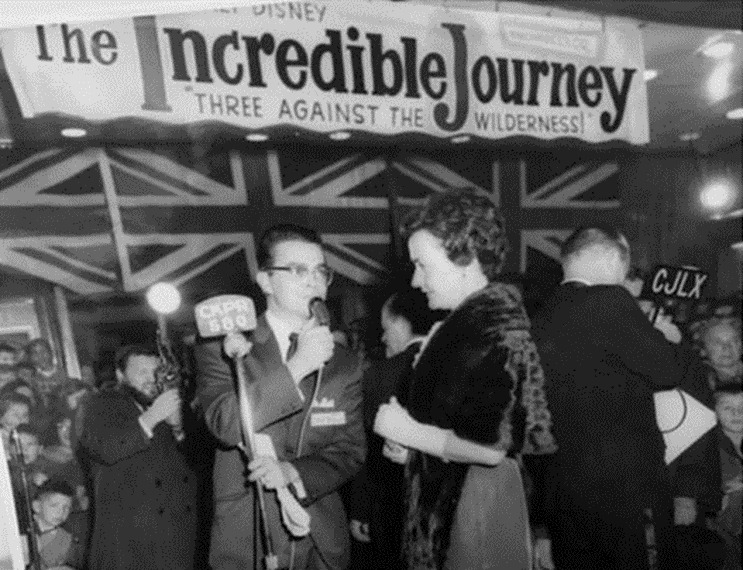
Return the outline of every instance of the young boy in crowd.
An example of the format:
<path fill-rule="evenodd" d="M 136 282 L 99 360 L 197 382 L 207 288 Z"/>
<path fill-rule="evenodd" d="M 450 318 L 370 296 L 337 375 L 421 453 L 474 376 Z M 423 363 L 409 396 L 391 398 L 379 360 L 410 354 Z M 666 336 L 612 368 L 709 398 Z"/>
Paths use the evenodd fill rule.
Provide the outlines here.
<path fill-rule="evenodd" d="M 720 447 L 720 457 L 724 498 L 716 522 L 717 530 L 726 540 L 726 561 L 724 569 L 741 568 L 741 536 L 743 484 L 741 443 L 743 439 L 743 392 L 740 385 L 733 384 L 720 387 L 715 391 L 715 408 L 719 423 L 718 432 Z"/>
<path fill-rule="evenodd" d="M 40 569 L 45 570 L 72 570 L 80 567 L 80 554 L 75 537 L 62 527 L 70 515 L 74 494 L 72 487 L 64 480 L 52 478 L 39 487 L 32 505 L 34 514 L 40 563 Z"/>
<path fill-rule="evenodd" d="M 32 406 L 27 397 L 14 393 L 9 393 L 0 397 L 0 434 L 2 438 L 2 442 L 5 448 L 6 456 L 10 457 L 12 453 L 10 438 L 10 433 L 20 425 L 29 423 Z"/>

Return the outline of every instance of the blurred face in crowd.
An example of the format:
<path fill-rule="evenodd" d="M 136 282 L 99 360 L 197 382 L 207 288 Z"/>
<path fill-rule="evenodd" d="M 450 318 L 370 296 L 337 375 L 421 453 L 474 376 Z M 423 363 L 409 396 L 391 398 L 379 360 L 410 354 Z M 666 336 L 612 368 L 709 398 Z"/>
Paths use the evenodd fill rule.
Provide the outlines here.
<path fill-rule="evenodd" d="M 25 464 L 32 464 L 39 457 L 42 447 L 39 443 L 38 438 L 36 435 L 28 433 L 19 433 L 18 435 Z"/>
<path fill-rule="evenodd" d="M 16 368 L 16 373 L 18 378 L 28 383 L 32 382 L 35 372 L 34 368 L 29 365 L 26 364 L 22 365 L 18 365 Z"/>
<path fill-rule="evenodd" d="M 0 366 L 14 366 L 16 363 L 16 356 L 15 352 L 13 352 L 2 350 L 4 351 L 0 351 Z"/>
<path fill-rule="evenodd" d="M 157 396 L 157 387 L 155 381 L 155 371 L 159 363 L 157 356 L 143 355 L 133 355 L 128 358 L 126 367 L 123 371 L 117 369 L 116 373 L 118 381 L 130 386 L 148 398 L 152 399 Z"/>
<path fill-rule="evenodd" d="M 65 418 L 56 423 L 56 428 L 57 432 L 58 440 L 61 445 L 65 447 L 71 448 L 72 445 L 71 440 L 71 432 L 72 420 L 69 418 Z"/>
<path fill-rule="evenodd" d="M 392 315 L 385 304 L 381 312 L 381 324 L 383 332 L 382 341 L 386 349 L 386 358 L 390 358 L 404 351 L 408 343 L 412 337 L 411 327 L 407 320 L 401 317 Z"/>
<path fill-rule="evenodd" d="M 706 333 L 704 337 L 704 345 L 707 356 L 710 362 L 714 368 L 723 369 L 729 369 L 740 365 L 741 357 L 741 339 L 739 333 L 729 324 L 725 323 L 721 323 L 710 328 Z"/>
<path fill-rule="evenodd" d="M 95 374 L 92 365 L 81 365 L 81 381 L 91 386 L 95 386 Z"/>
<path fill-rule="evenodd" d="M 468 266 L 457 265 L 450 260 L 441 240 L 426 230 L 418 230 L 410 236 L 408 243 L 409 257 L 415 268 L 411 283 L 412 287 L 420 289 L 428 298 L 429 307 L 434 310 L 441 309 L 448 310 L 456 308 L 471 292 L 468 286 L 467 273 L 475 268 L 479 269 L 479 264 L 475 258 Z"/>
<path fill-rule="evenodd" d="M 12 431 L 20 425 L 24 423 L 28 423 L 30 419 L 30 412 L 29 407 L 25 404 L 19 402 L 17 403 L 12 403 L 0 419 L 0 425 L 8 431 Z"/>
<path fill-rule="evenodd" d="M 60 493 L 45 493 L 33 502 L 33 508 L 38 520 L 42 527 L 45 526 L 49 529 L 58 527 L 66 521 L 71 511 L 73 498 Z"/>
<path fill-rule="evenodd" d="M 718 394 L 715 409 L 721 426 L 724 431 L 731 433 L 739 434 L 743 433 L 743 393 L 736 394 Z"/>
<path fill-rule="evenodd" d="M 276 315 L 292 321 L 296 320 L 305 321 L 309 318 L 309 302 L 316 297 L 326 299 L 328 284 L 327 280 L 323 275 L 326 267 L 324 255 L 320 245 L 299 240 L 290 240 L 276 243 L 272 250 L 272 267 L 289 267 L 298 268 L 300 272 L 307 272 L 304 276 L 290 270 L 275 270 L 267 269 L 258 273 L 258 282 L 267 298 L 267 307 Z"/>
<path fill-rule="evenodd" d="M 6 351 L 0 351 L 0 386 L 11 382 L 17 378 L 17 374 L 15 369 L 16 355 L 14 352 Z"/>
<path fill-rule="evenodd" d="M 53 367 L 53 356 L 50 347 L 46 342 L 41 341 L 39 342 L 35 342 L 28 348 L 28 356 L 31 363 L 39 369 L 46 370 Z"/>

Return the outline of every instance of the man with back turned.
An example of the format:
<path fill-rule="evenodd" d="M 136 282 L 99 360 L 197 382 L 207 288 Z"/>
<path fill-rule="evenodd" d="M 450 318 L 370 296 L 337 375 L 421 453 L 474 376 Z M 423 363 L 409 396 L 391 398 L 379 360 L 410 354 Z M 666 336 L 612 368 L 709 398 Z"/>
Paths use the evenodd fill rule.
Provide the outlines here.
<path fill-rule="evenodd" d="M 559 449 L 547 477 L 547 509 L 555 566 L 561 570 L 675 568 L 671 499 L 664 457 L 664 443 L 655 418 L 653 392 L 677 386 L 690 359 L 678 347 L 680 331 L 666 319 L 653 327 L 623 285 L 629 266 L 630 248 L 625 237 L 612 228 L 591 227 L 577 230 L 564 243 L 560 252 L 565 279 L 533 320 L 533 331 L 545 372 L 547 393 Z"/>
<path fill-rule="evenodd" d="M 326 264 L 318 234 L 300 226 L 283 225 L 270 228 L 259 241 L 257 281 L 266 297 L 267 307 L 251 337 L 252 351 L 239 363 L 245 365 L 247 394 L 252 407 L 254 429 L 258 435 L 271 437 L 276 458 L 259 454 L 251 456 L 246 465 L 240 451 L 241 433 L 232 364 L 218 341 L 199 343 L 196 348 L 198 396 L 209 429 L 221 443 L 215 456 L 214 479 L 215 508 L 210 557 L 213 570 L 262 568 L 265 551 L 256 511 L 255 484 L 263 485 L 268 528 L 279 568 L 326 570 L 347 568 L 351 549 L 346 516 L 337 490 L 359 470 L 366 454 L 361 401 L 361 361 L 353 354 L 334 342 L 329 327 L 313 317 L 308 306 L 314 298 L 325 299 L 333 273 Z M 311 516 L 309 536 L 297 536 L 287 531 L 279 511 L 276 491 L 285 488 L 292 492 Z"/>

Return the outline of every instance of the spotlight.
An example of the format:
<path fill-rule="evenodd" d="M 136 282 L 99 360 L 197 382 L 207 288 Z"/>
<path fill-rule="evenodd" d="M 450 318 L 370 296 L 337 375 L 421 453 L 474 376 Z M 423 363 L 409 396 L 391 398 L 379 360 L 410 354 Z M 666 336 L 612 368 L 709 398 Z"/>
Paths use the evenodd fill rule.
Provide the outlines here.
<path fill-rule="evenodd" d="M 329 136 L 332 140 L 341 141 L 350 139 L 351 135 L 350 133 L 343 131 L 339 131 L 337 132 L 331 133 Z"/>
<path fill-rule="evenodd" d="M 146 299 L 151 308 L 160 315 L 170 314 L 174 312 L 179 308 L 181 301 L 181 295 L 177 288 L 168 283 L 156 283 L 149 288 L 146 294 Z"/>
<path fill-rule="evenodd" d="M 646 69 L 644 72 L 644 79 L 647 83 L 648 82 L 656 78 L 659 74 L 658 70 L 652 69 Z"/>
<path fill-rule="evenodd" d="M 268 135 L 261 133 L 251 133 L 245 136 L 246 140 L 252 142 L 263 142 L 269 139 Z"/>
<path fill-rule="evenodd" d="M 451 143 L 456 144 L 460 144 L 468 142 L 472 139 L 469 135 L 461 135 L 454 137 L 451 139 Z"/>
<path fill-rule="evenodd" d="M 743 119 L 743 107 L 738 107 L 740 108 L 733 109 L 727 112 L 726 114 L 726 118 L 733 120 L 739 119 Z"/>

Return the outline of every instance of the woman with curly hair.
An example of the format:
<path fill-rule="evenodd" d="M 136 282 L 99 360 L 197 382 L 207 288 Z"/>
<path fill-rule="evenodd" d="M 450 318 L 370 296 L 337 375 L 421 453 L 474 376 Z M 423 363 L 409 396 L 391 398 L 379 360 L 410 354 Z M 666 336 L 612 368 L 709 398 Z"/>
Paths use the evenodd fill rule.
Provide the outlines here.
<path fill-rule="evenodd" d="M 403 541 L 403 565 L 410 569 L 481 569 L 521 570 L 530 567 L 530 542 L 523 483 L 515 454 L 552 452 L 555 448 L 543 388 L 544 380 L 536 349 L 529 332 L 530 325 L 517 287 L 495 281 L 504 263 L 507 246 L 503 218 L 488 197 L 468 188 L 435 196 L 403 226 L 411 260 L 415 267 L 411 285 L 425 292 L 430 308 L 452 311 L 429 334 L 415 364 L 405 409 L 394 399 L 380 407 L 374 429 L 389 440 L 408 448 L 405 468 L 407 512 Z"/>

